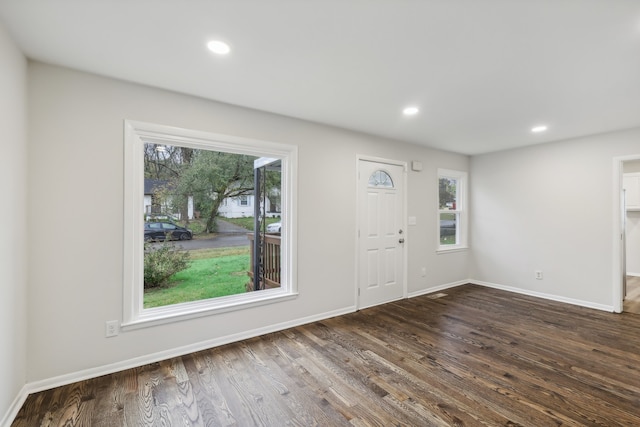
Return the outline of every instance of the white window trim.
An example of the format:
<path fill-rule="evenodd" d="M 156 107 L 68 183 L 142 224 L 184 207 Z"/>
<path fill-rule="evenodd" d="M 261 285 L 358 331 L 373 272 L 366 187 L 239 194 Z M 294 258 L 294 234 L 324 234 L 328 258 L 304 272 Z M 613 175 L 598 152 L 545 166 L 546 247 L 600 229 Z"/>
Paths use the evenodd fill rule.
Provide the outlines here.
<path fill-rule="evenodd" d="M 290 145 L 147 123 L 125 120 L 124 127 L 124 208 L 123 317 L 120 330 L 124 331 L 241 309 L 287 300 L 297 296 L 297 273 L 296 250 L 297 236 L 295 227 L 297 211 L 296 206 L 297 147 Z M 144 195 L 143 147 L 145 143 L 153 143 L 184 146 L 199 149 L 209 149 L 234 153 L 282 159 L 282 245 L 281 264 L 282 272 L 280 288 L 227 296 L 148 309 L 143 309 L 143 237 L 144 221 L 140 211 Z"/>
<path fill-rule="evenodd" d="M 437 212 L 436 219 L 437 253 L 451 253 L 461 251 L 468 249 L 468 193 L 468 172 L 446 169 L 439 169 L 437 171 L 437 176 L 436 185 L 439 185 L 440 178 L 452 178 L 458 180 L 457 192 L 458 197 L 455 211 L 447 210 L 441 210 L 439 207 L 439 189 L 438 192 L 438 198 L 436 204 Z M 457 225 L 457 231 L 458 243 L 453 245 L 440 245 L 440 213 L 452 213 L 456 211 L 459 215 L 459 221 Z"/>

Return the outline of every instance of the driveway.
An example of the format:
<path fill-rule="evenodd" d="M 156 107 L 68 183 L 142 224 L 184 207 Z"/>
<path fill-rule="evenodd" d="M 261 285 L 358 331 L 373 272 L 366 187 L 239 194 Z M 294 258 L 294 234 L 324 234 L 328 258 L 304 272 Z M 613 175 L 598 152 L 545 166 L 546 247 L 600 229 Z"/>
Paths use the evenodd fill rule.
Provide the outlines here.
<path fill-rule="evenodd" d="M 224 220 L 218 218 L 216 221 L 218 228 L 218 234 L 238 234 L 240 233 L 245 234 L 251 231 L 247 229 Z"/>

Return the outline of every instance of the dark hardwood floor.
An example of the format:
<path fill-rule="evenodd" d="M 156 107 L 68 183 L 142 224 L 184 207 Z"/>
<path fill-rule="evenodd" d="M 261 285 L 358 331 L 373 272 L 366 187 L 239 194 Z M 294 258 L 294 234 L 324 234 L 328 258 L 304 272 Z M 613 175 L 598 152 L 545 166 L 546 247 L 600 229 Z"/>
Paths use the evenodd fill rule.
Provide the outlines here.
<path fill-rule="evenodd" d="M 439 294 L 399 301 L 346 315 L 31 395 L 12 425 L 19 426 L 399 426 L 640 426 L 640 314 L 613 314 L 466 284 Z"/>

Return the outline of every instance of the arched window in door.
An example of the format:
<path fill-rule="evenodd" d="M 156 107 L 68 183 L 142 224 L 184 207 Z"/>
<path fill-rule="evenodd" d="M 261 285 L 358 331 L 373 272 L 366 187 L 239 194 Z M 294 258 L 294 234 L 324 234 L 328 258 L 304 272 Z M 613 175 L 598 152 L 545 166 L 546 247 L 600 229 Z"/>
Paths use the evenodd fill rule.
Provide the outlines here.
<path fill-rule="evenodd" d="M 370 187 L 374 187 L 393 188 L 394 186 L 393 181 L 389 174 L 382 170 L 377 170 L 373 172 L 369 178 L 368 184 Z"/>

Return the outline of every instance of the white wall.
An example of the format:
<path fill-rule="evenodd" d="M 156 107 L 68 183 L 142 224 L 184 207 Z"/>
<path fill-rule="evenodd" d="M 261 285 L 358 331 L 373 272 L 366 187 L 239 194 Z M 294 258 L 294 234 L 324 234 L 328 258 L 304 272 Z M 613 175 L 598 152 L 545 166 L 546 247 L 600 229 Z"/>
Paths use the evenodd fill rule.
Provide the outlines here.
<path fill-rule="evenodd" d="M 612 248 L 614 236 L 614 221 L 613 158 L 640 153 L 640 128 L 473 157 L 471 161 L 472 186 L 471 190 L 473 255 L 471 263 L 471 277 L 484 282 L 511 287 L 524 291 L 545 294 L 598 306 L 613 306 L 613 276 L 618 266 L 612 266 Z M 534 270 L 543 270 L 543 280 L 535 280 Z"/>
<path fill-rule="evenodd" d="M 145 87 L 38 63 L 29 63 L 29 161 L 31 184 L 29 193 L 31 238 L 29 247 L 30 283 L 28 342 L 28 380 L 34 382 L 228 336 L 306 318 L 352 309 L 355 303 L 356 155 L 360 154 L 407 161 L 418 160 L 425 166 L 422 172 L 408 172 L 408 215 L 417 217 L 417 225 L 408 228 L 408 291 L 413 293 L 467 278 L 468 252 L 436 256 L 437 168 L 468 170 L 469 157 L 429 149 Z M 127 332 L 110 339 L 104 338 L 105 320 L 122 318 L 123 231 L 123 121 L 127 119 L 299 145 L 298 214 L 298 299 L 272 305 Z M 330 219 L 316 206 L 340 207 Z M 427 267 L 427 277 L 420 277 L 420 267 Z M 319 224 L 331 221 L 331 232 Z M 83 202 L 78 204 L 78 195 L 83 195 Z"/>
<path fill-rule="evenodd" d="M 26 265 L 26 243 L 27 239 L 26 216 L 27 169 L 26 165 L 27 151 L 26 128 L 26 82 L 27 64 L 26 60 L 0 25 L 0 150 L 3 159 L 0 169 L 0 192 L 2 199 L 2 208 L 0 208 L 0 224 L 4 224 L 0 244 L 0 426 L 26 381 L 26 331 L 27 317 L 26 306 L 27 288 Z"/>

